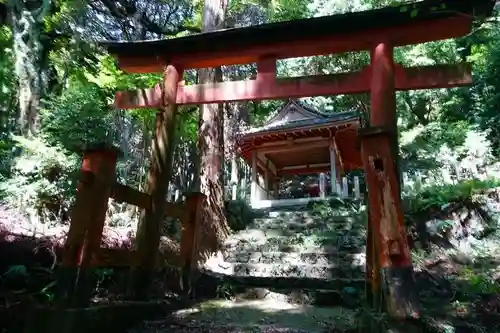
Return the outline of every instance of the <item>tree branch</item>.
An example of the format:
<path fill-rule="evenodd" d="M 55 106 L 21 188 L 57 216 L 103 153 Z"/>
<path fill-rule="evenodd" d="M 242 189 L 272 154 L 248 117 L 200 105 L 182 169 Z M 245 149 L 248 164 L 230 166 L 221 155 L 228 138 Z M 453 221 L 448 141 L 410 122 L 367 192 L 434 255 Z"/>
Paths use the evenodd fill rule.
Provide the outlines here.
<path fill-rule="evenodd" d="M 122 0 L 115 1 L 113 0 L 101 0 L 101 2 L 106 8 L 110 14 L 117 18 L 130 18 L 135 15 L 139 15 L 139 23 L 146 28 L 148 32 L 160 35 L 173 36 L 185 31 L 197 33 L 201 33 L 201 29 L 181 24 L 172 29 L 168 29 L 151 20 L 145 12 L 138 9 L 137 5 L 134 1 Z"/>

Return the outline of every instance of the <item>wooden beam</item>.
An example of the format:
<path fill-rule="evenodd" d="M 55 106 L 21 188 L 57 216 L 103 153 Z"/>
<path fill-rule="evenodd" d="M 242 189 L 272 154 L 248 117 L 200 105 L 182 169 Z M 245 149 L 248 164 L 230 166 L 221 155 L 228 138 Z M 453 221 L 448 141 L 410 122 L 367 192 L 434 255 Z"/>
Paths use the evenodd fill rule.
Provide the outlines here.
<path fill-rule="evenodd" d="M 306 164 L 298 165 L 286 166 L 281 169 L 282 170 L 290 170 L 306 168 L 311 168 L 324 167 L 328 167 L 329 165 L 329 163 L 316 163 L 314 164 Z"/>
<path fill-rule="evenodd" d="M 265 147 L 275 147 L 284 144 L 280 141 L 276 142 L 265 142 L 261 144 L 255 146 L 257 150 Z M 318 140 L 318 138 L 316 137 L 306 137 L 308 138 L 303 138 L 293 139 L 293 142 L 296 143 L 301 143 L 314 142 Z M 244 139 L 245 138 L 250 136 L 250 134 L 248 134 L 244 135 Z"/>
<path fill-rule="evenodd" d="M 216 103 L 231 101 L 264 100 L 318 96 L 361 93 L 370 91 L 371 69 L 367 67 L 363 70 L 358 72 L 310 76 L 291 78 L 272 79 L 266 80 L 269 76 L 256 80 L 224 82 L 201 85 L 179 85 L 176 97 L 176 104 L 181 105 Z M 447 88 L 467 85 L 472 83 L 471 68 L 470 64 L 463 63 L 456 65 L 441 65 L 405 68 L 400 66 L 396 66 L 395 77 L 395 89 L 400 90 L 408 90 L 438 88 Z M 157 108 L 163 104 L 161 86 L 157 84 L 154 88 L 131 91 L 124 91 L 116 93 L 114 106 L 121 109 L 140 108 Z"/>
<path fill-rule="evenodd" d="M 292 142 L 283 144 L 278 146 L 279 145 L 269 147 L 265 147 L 259 148 L 259 152 L 266 154 L 279 153 L 290 153 L 307 150 L 319 148 L 328 148 L 330 144 L 327 140 L 321 140 L 314 142 L 300 143 L 296 143 Z"/>
<path fill-rule="evenodd" d="M 115 183 L 112 189 L 111 196 L 109 196 L 119 202 L 125 202 L 143 209 L 150 209 L 151 205 L 151 197 L 148 193 L 141 192 L 125 185 L 117 183 Z M 175 203 L 165 202 L 165 215 L 169 217 L 178 218 L 182 220 L 186 218 L 188 213 L 185 208 L 184 204 L 179 204 Z"/>
<path fill-rule="evenodd" d="M 257 63 L 257 81 L 264 82 L 271 82 L 275 80 L 276 80 L 276 60 L 278 60 L 274 57 L 267 57 L 260 59 Z"/>
<path fill-rule="evenodd" d="M 335 153 L 338 160 L 340 169 L 338 170 L 337 171 L 337 175 L 342 175 L 344 172 L 344 162 L 338 146 L 336 140 L 335 133 L 332 137 L 332 141 L 331 143 L 333 147 Z"/>
<path fill-rule="evenodd" d="M 91 265 L 91 258 L 99 249 L 102 236 L 111 188 L 111 181 L 115 178 L 117 155 L 116 151 L 103 148 L 86 151 L 83 157 L 81 169 L 81 178 L 78 184 L 74 207 L 72 211 L 70 227 L 65 243 L 58 285 L 60 286 L 58 298 L 62 305 L 73 306 L 88 306 L 93 288 Z"/>
<path fill-rule="evenodd" d="M 388 313 L 394 319 L 418 318 L 420 310 L 418 295 L 413 275 L 412 259 L 405 229 L 405 221 L 401 198 L 399 171 L 397 135 L 396 90 L 395 73 L 396 69 L 393 62 L 394 45 L 386 40 L 375 41 L 371 54 L 371 65 L 372 69 L 370 103 L 370 128 L 361 133 L 361 153 L 368 190 L 368 202 L 370 209 L 370 223 L 369 228 L 373 228 L 377 250 L 377 263 L 380 267 L 383 278 L 379 287 L 379 292 L 383 293 Z"/>
<path fill-rule="evenodd" d="M 151 196 L 148 194 L 139 191 L 125 185 L 118 183 L 114 183 L 110 197 L 119 202 L 125 202 L 127 203 L 143 209 L 150 209 L 151 203 Z"/>
<path fill-rule="evenodd" d="M 448 14 L 449 17 L 418 20 L 421 14 L 404 24 L 395 24 L 391 17 L 391 23 L 382 28 L 364 28 L 368 23 L 364 22 L 356 27 L 354 32 L 338 32 L 340 27 L 332 28 L 331 24 L 326 28 L 324 27 L 313 36 L 283 36 L 283 32 L 271 32 L 274 37 L 272 42 L 267 36 L 262 36 L 264 31 L 257 32 L 259 39 L 239 39 L 229 42 L 231 40 L 224 31 L 218 32 L 219 38 L 204 36 L 205 40 L 197 40 L 192 36 L 185 40 L 179 40 L 163 41 L 163 43 L 198 44 L 202 50 L 190 50 L 186 52 L 179 51 L 175 52 L 178 48 L 171 45 L 160 46 L 158 41 L 148 42 L 143 42 L 139 45 L 131 45 L 142 52 L 127 52 L 109 47 L 112 54 L 116 56 L 120 69 L 133 73 L 161 72 L 169 62 L 179 64 L 185 69 L 215 67 L 223 65 L 234 65 L 258 62 L 266 55 L 272 54 L 278 59 L 302 57 L 369 50 L 372 46 L 374 40 L 389 38 L 395 46 L 409 45 L 438 40 L 460 37 L 469 33 L 471 29 L 472 16 L 457 14 Z M 304 25 L 310 26 L 313 20 L 309 20 Z M 215 45 L 207 44 L 207 38 Z M 326 33 L 325 29 L 333 29 Z M 292 21 L 288 25 L 296 23 Z"/>
<path fill-rule="evenodd" d="M 257 165 L 263 169 L 264 170 L 269 170 L 272 174 L 276 176 L 278 171 L 278 170 L 272 161 L 269 161 L 269 164 L 266 164 L 264 161 L 266 157 L 265 156 L 260 150 L 256 150 L 257 152 Z"/>
<path fill-rule="evenodd" d="M 123 267 L 134 267 L 138 265 L 138 260 L 137 252 L 132 250 L 126 249 L 100 248 L 94 255 L 93 254 L 91 263 L 92 267 L 108 268 Z"/>
<path fill-rule="evenodd" d="M 330 167 L 330 163 L 324 163 L 322 164 L 302 165 L 290 166 L 280 169 L 278 173 L 279 176 L 294 175 L 301 175 L 314 174 L 324 172 L 328 172 Z"/>

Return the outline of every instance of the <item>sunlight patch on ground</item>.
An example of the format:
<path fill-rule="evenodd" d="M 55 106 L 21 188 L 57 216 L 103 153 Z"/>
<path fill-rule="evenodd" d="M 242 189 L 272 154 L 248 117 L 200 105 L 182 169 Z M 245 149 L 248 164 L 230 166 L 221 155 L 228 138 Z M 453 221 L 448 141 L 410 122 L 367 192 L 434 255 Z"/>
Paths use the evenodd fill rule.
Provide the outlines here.
<path fill-rule="evenodd" d="M 268 300 L 240 300 L 236 301 L 222 300 L 217 300 L 204 303 L 201 307 L 216 308 L 222 309 L 227 308 L 250 308 L 257 309 L 268 312 L 271 311 L 282 311 L 287 310 L 289 311 L 294 310 L 298 313 L 304 310 L 304 306 L 293 304 L 286 303 L 279 301 L 270 299 Z"/>
<path fill-rule="evenodd" d="M 354 318 L 354 311 L 343 308 L 325 308 L 302 305 L 289 304 L 285 302 L 271 299 L 267 300 L 211 300 L 198 304 L 195 308 L 178 311 L 175 315 L 190 321 L 203 322 L 222 326 L 227 325 L 241 327 L 250 327 L 264 325 L 270 325 L 277 328 L 292 328 L 312 333 L 317 332 L 322 332 L 326 326 L 336 326 L 344 328 L 352 327 L 355 325 Z"/>

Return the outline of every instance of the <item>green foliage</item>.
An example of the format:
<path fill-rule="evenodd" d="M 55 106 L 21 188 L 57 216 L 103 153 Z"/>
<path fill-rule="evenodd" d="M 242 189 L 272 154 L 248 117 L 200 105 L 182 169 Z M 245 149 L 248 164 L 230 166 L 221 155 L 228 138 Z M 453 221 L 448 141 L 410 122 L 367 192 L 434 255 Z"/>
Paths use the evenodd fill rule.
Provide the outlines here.
<path fill-rule="evenodd" d="M 117 135 L 110 124 L 113 114 L 106 102 L 106 97 L 98 86 L 88 83 L 74 81 L 63 91 L 62 95 L 49 100 L 46 106 L 42 113 L 42 125 L 41 129 L 48 144 L 55 145 L 62 144 L 65 149 L 76 152 L 81 150 L 89 144 L 100 143 L 113 144 Z"/>
<path fill-rule="evenodd" d="M 12 50 L 12 36 L 10 30 L 5 26 L 0 26 L 0 141 L 0 156 L 3 165 L 5 160 L 4 149 L 4 145 L 8 140 L 9 132 L 13 131 L 12 119 L 17 117 L 15 110 L 16 102 L 16 86 L 14 70 L 14 58 Z"/>
<path fill-rule="evenodd" d="M 225 204 L 225 211 L 228 223 L 232 231 L 237 231 L 244 230 L 249 224 L 253 222 L 254 215 L 253 211 L 246 201 L 240 200 L 235 201 L 227 201 Z"/>
<path fill-rule="evenodd" d="M 478 272 L 472 269 L 468 268 L 464 268 L 461 273 L 461 277 L 468 282 L 463 288 L 462 292 L 468 294 L 472 296 L 480 294 L 496 294 L 500 293 L 500 284 L 491 277 L 488 276 L 482 272 Z"/>
<path fill-rule="evenodd" d="M 23 150 L 23 154 L 15 159 L 10 178 L 0 184 L 0 190 L 3 195 L 3 200 L 12 206 L 18 208 L 22 213 L 39 220 L 34 222 L 59 221 L 68 212 L 76 187 L 76 178 L 79 165 L 79 160 L 76 155 L 71 155 L 63 149 L 57 146 L 49 146 L 44 142 L 38 139 L 31 140 L 21 137 L 15 137 L 18 146 Z"/>
<path fill-rule="evenodd" d="M 457 184 L 438 185 L 426 187 L 420 191 L 411 195 L 407 199 L 409 204 L 406 212 L 411 215 L 416 214 L 424 214 L 448 204 L 459 202 L 466 202 L 471 200 L 473 194 L 489 189 L 500 186 L 500 181 L 493 179 L 484 181 L 476 180 L 468 180 L 462 181 Z"/>
<path fill-rule="evenodd" d="M 21 278 L 27 277 L 26 276 L 28 275 L 28 271 L 25 265 L 14 265 L 10 267 L 9 267 L 5 273 L 4 272 L 4 277 L 9 278 L 14 278 L 14 279 L 22 277 Z"/>
<path fill-rule="evenodd" d="M 21 292 L 28 291 L 32 285 L 40 286 L 34 290 L 29 290 L 29 294 L 28 297 L 34 299 L 39 299 L 41 298 L 48 301 L 52 301 L 55 295 L 54 290 L 57 283 L 54 279 L 55 277 L 54 272 L 48 268 L 36 265 L 32 267 L 28 267 L 25 265 L 20 264 L 11 266 L 0 276 L 0 281 L 3 282 L 3 287 L 11 282 L 14 284 L 27 289 L 16 290 L 16 294 L 20 294 Z M 43 281 L 40 285 L 40 280 Z"/>
<path fill-rule="evenodd" d="M 474 119 L 478 124 L 487 134 L 488 139 L 492 142 L 492 147 L 496 156 L 500 156 L 500 115 L 498 111 L 498 107 L 500 100 L 500 74 L 499 70 L 500 66 L 500 26 L 497 24 L 484 24 L 480 32 L 481 36 L 477 36 L 478 41 L 473 45 L 469 59 L 474 63 L 476 70 L 474 77 L 475 81 L 473 93 L 475 103 L 474 114 Z M 496 17 L 498 20 L 498 12 Z"/>

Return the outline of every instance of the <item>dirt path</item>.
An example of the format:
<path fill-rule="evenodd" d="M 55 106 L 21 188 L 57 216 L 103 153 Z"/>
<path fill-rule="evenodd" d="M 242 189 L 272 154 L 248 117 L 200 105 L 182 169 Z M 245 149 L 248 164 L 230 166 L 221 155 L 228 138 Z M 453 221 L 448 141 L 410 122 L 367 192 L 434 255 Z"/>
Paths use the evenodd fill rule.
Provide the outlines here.
<path fill-rule="evenodd" d="M 336 328 L 342 331 L 355 325 L 353 310 L 348 310 L 344 308 L 323 308 L 304 305 L 296 305 L 277 300 L 266 299 L 264 300 L 215 300 L 207 301 L 191 308 L 177 311 L 173 316 L 162 321 L 148 322 L 130 332 L 132 333 L 177 332 L 258 333 L 321 333 Z"/>

